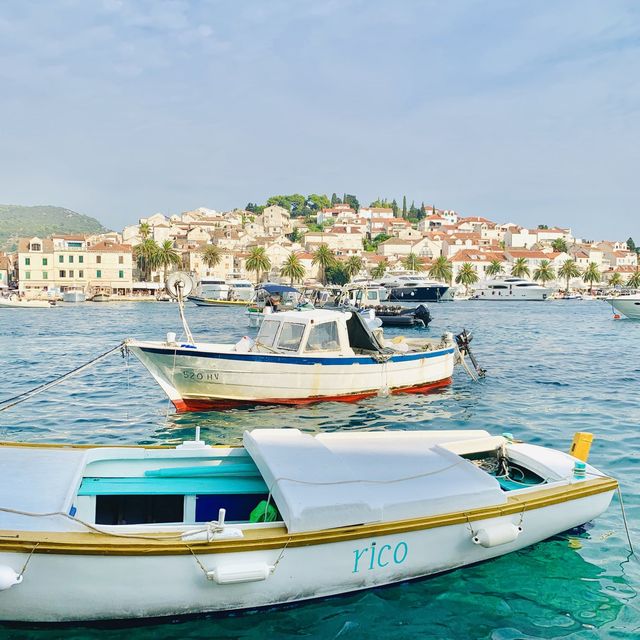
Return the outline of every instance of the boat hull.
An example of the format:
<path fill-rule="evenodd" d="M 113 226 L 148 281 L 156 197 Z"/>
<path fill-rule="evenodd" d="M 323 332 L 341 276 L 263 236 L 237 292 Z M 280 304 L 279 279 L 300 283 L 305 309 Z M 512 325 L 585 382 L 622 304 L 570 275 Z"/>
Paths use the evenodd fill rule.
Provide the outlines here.
<path fill-rule="evenodd" d="M 640 295 L 627 298 L 619 297 L 609 298 L 605 301 L 610 304 L 614 309 L 630 319 L 636 320 L 640 320 Z"/>
<path fill-rule="evenodd" d="M 449 347 L 438 350 L 394 355 L 381 362 L 369 356 L 343 357 L 313 357 L 231 352 L 201 347 L 189 348 L 173 347 L 160 343 L 146 343 L 130 341 L 127 346 L 149 371 L 179 411 L 202 410 L 257 403 L 270 404 L 306 404 L 320 401 L 341 400 L 349 401 L 374 396 L 380 393 L 422 392 L 449 384 L 453 373 L 454 361 L 454 347 Z"/>
<path fill-rule="evenodd" d="M 47 535 L 31 557 L 21 582 L 0 593 L 0 619 L 6 621 L 37 622 L 93 621 L 187 615 L 250 609 L 327 597 L 434 575 L 510 553 L 592 520 L 608 507 L 614 491 L 610 489 L 587 497 L 559 501 L 527 510 L 519 503 L 502 515 L 499 509 L 487 509 L 497 515 L 483 519 L 473 514 L 451 514 L 429 519 L 360 526 L 294 535 L 283 534 L 277 539 L 264 542 L 172 543 L 173 551 L 154 549 L 154 544 L 117 538 L 102 546 L 92 540 L 106 536 L 86 533 L 87 547 L 67 541 L 52 542 L 57 536 Z M 18 541 L 6 539 L 0 543 L 0 564 L 20 572 L 36 543 L 38 534 L 25 534 Z M 473 542 L 474 531 L 497 524 L 523 528 L 515 540 L 488 547 Z M 237 578 L 234 583 L 207 579 L 205 571 L 215 571 Z M 249 550 L 237 551 L 243 543 Z"/>
<path fill-rule="evenodd" d="M 63 301 L 66 303 L 80 303 L 86 301 L 86 293 L 79 291 L 64 291 L 63 294 Z"/>
<path fill-rule="evenodd" d="M 445 285 L 435 285 L 431 286 L 401 287 L 394 287 L 389 290 L 388 299 L 389 302 L 435 302 L 446 301 L 452 299 L 449 293 L 449 287 Z"/>
<path fill-rule="evenodd" d="M 207 298 L 196 296 L 189 296 L 189 300 L 194 303 L 198 306 L 248 306 L 251 302 L 247 300 L 225 300 L 219 299 Z"/>

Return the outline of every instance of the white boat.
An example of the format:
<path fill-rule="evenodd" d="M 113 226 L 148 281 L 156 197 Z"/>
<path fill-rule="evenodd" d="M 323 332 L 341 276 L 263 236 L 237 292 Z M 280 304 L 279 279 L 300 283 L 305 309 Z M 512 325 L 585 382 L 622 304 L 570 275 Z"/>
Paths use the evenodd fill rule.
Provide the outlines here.
<path fill-rule="evenodd" d="M 605 301 L 611 305 L 616 310 L 628 318 L 637 320 L 640 319 L 640 293 L 624 295 L 605 298 Z"/>
<path fill-rule="evenodd" d="M 249 326 L 253 328 L 259 327 L 266 315 L 281 311 L 287 311 L 295 309 L 312 309 L 313 305 L 305 300 L 304 295 L 297 289 L 291 286 L 272 283 L 264 283 L 256 287 L 255 298 L 248 307 L 245 313 Z"/>
<path fill-rule="evenodd" d="M 543 301 L 548 299 L 551 293 L 551 289 L 542 286 L 532 281 L 515 277 L 507 277 L 505 278 L 497 278 L 484 281 L 474 287 L 474 292 L 473 299 L 481 300 L 500 301 L 508 300 L 531 301 Z"/>
<path fill-rule="evenodd" d="M 396 338 L 393 342 L 384 341 L 381 333 L 374 336 L 359 313 L 324 310 L 274 312 L 265 317 L 255 342 L 245 337 L 238 344 L 183 343 L 175 342 L 175 334 L 169 335 L 166 342 L 126 341 L 129 350 L 141 361 L 179 410 L 204 410 L 248 403 L 297 404 L 329 400 L 355 400 L 388 392 L 421 391 L 446 385 L 451 381 L 457 346 L 451 333 L 440 339 L 427 338 L 411 339 Z"/>
<path fill-rule="evenodd" d="M 209 277 L 205 277 L 201 279 L 199 288 L 202 298 L 209 298 L 219 300 L 228 300 L 230 288 L 224 279 Z"/>
<path fill-rule="evenodd" d="M 252 609 L 347 593 L 432 575 L 502 556 L 588 522 L 605 512 L 617 487 L 616 481 L 576 458 L 556 450 L 518 442 L 482 431 L 409 431 L 328 433 L 312 436 L 293 429 L 260 429 L 245 433 L 242 448 L 210 447 L 197 439 L 175 447 L 94 447 L 62 445 L 6 444 L 0 446 L 0 620 L 50 623 L 144 618 Z"/>
<path fill-rule="evenodd" d="M 230 296 L 232 300 L 249 302 L 254 298 L 255 290 L 253 283 L 249 280 L 234 279 L 226 281 L 230 289 Z"/>
<path fill-rule="evenodd" d="M 86 301 L 86 294 L 83 288 L 79 287 L 69 287 L 62 291 L 63 301 L 67 303 L 80 303 Z"/>
<path fill-rule="evenodd" d="M 55 301 L 21 299 L 15 296 L 7 298 L 0 297 L 0 308 L 23 308 L 27 309 L 48 308 L 55 306 Z"/>

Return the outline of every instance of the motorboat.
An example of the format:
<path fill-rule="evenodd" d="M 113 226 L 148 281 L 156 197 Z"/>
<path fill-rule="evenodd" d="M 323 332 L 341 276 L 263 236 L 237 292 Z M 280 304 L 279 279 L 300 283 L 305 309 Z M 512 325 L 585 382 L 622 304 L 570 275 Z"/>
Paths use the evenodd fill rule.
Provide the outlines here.
<path fill-rule="evenodd" d="M 226 282 L 230 289 L 230 296 L 233 301 L 240 301 L 249 302 L 253 300 L 255 293 L 255 289 L 253 284 L 250 280 L 233 279 Z"/>
<path fill-rule="evenodd" d="M 455 288 L 443 283 L 437 282 L 415 274 L 402 274 L 404 275 L 391 276 L 385 279 L 381 280 L 382 285 L 388 290 L 388 301 L 393 302 L 437 302 L 452 301 Z"/>
<path fill-rule="evenodd" d="M 73 286 L 71 287 L 67 287 L 62 293 L 64 303 L 80 303 L 86 301 L 86 294 L 83 288 L 78 286 Z"/>
<path fill-rule="evenodd" d="M 218 300 L 225 300 L 229 298 L 229 294 L 230 288 L 225 279 L 212 277 L 204 277 L 200 280 L 198 288 L 202 297 Z"/>
<path fill-rule="evenodd" d="M 31 309 L 48 308 L 56 306 L 56 302 L 53 300 L 33 300 L 21 299 L 14 295 L 7 298 L 0 297 L 0 308 L 16 308 Z"/>
<path fill-rule="evenodd" d="M 188 300 L 199 306 L 238 306 L 245 307 L 251 304 L 251 301 L 247 300 L 237 300 L 231 299 L 223 300 L 211 298 L 206 298 L 201 296 L 189 295 Z"/>
<path fill-rule="evenodd" d="M 427 307 L 422 304 L 411 308 L 399 305 L 383 304 L 387 297 L 385 288 L 377 283 L 372 284 L 352 283 L 345 286 L 341 295 L 337 300 L 338 306 L 357 309 L 373 313 L 381 322 L 381 326 L 410 327 L 426 327 L 431 322 L 432 317 Z"/>
<path fill-rule="evenodd" d="M 111 300 L 112 294 L 112 289 L 105 287 L 100 287 L 95 290 L 93 294 L 89 299 L 92 302 L 106 302 Z"/>
<path fill-rule="evenodd" d="M 246 404 L 301 404 L 330 400 L 355 400 L 390 392 L 420 392 L 450 384 L 457 355 L 457 344 L 452 334 L 445 334 L 442 338 L 398 339 L 386 341 L 380 330 L 372 333 L 363 317 L 357 312 L 313 309 L 265 314 L 256 339 L 244 338 L 235 344 L 215 344 L 196 341 L 176 342 L 174 333 L 168 335 L 166 341 L 142 341 L 130 339 L 125 342 L 128 349 L 145 366 L 179 411 L 216 409 Z"/>
<path fill-rule="evenodd" d="M 151 618 L 246 610 L 328 597 L 429 576 L 502 556 L 594 520 L 608 508 L 618 482 L 584 461 L 558 450 L 516 441 L 510 435 L 492 436 L 485 430 L 342 432 L 311 435 L 292 428 L 246 430 L 240 447 L 211 447 L 197 437 L 176 447 L 39 445 L 3 443 L 0 447 L 0 620 L 24 623 L 62 623 Z"/>
<path fill-rule="evenodd" d="M 531 301 L 544 301 L 550 298 L 551 290 L 532 281 L 516 277 L 506 277 L 487 280 L 475 286 L 474 291 L 473 299 L 478 300 L 501 301 L 508 300 Z"/>
<path fill-rule="evenodd" d="M 265 283 L 256 287 L 255 297 L 245 313 L 249 326 L 254 328 L 260 326 L 265 316 L 276 312 L 305 309 L 314 309 L 313 304 L 306 300 L 302 292 L 292 286 L 283 285 L 274 283 Z"/>
<path fill-rule="evenodd" d="M 640 293 L 636 293 L 634 294 L 622 295 L 605 298 L 605 302 L 609 304 L 617 311 L 630 319 L 640 320 Z"/>

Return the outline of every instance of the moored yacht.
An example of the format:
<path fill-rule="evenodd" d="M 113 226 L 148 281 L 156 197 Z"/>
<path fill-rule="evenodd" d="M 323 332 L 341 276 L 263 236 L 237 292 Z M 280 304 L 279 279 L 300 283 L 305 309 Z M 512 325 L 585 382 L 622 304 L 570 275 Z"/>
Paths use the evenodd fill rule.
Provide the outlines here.
<path fill-rule="evenodd" d="M 474 289 L 473 299 L 498 301 L 503 300 L 540 301 L 544 301 L 550 297 L 551 290 L 536 283 L 531 281 L 516 277 L 507 277 L 487 280 L 478 284 Z"/>
<path fill-rule="evenodd" d="M 605 298 L 605 301 L 611 305 L 615 310 L 621 313 L 629 319 L 640 320 L 640 293 L 634 293 L 636 294 L 623 295 Z"/>
<path fill-rule="evenodd" d="M 434 281 L 415 274 L 401 274 L 403 275 L 391 276 L 384 279 L 380 283 L 389 291 L 388 300 L 391 302 L 429 302 L 452 301 L 455 288 L 443 283 Z"/>

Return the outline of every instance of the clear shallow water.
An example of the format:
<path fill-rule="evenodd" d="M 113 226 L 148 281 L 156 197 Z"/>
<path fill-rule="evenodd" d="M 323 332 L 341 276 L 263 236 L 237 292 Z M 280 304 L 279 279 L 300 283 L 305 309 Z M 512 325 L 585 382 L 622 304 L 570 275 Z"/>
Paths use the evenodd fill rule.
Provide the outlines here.
<path fill-rule="evenodd" d="M 486 380 L 476 385 L 459 369 L 452 387 L 427 395 L 406 395 L 370 399 L 356 404 L 326 403 L 300 408 L 277 407 L 176 415 L 160 389 L 136 360 L 125 361 L 116 353 L 82 375 L 0 414 L 0 439 L 39 442 L 128 443 L 175 443 L 193 436 L 195 424 L 201 425 L 203 438 L 220 443 L 239 443 L 245 428 L 293 426 L 312 433 L 324 430 L 485 428 L 494 433 L 508 431 L 525 440 L 567 450 L 575 430 L 592 431 L 596 437 L 589 460 L 620 480 L 635 544 L 640 551 L 640 498 L 636 489 L 640 474 L 639 322 L 615 320 L 605 303 L 582 301 L 544 303 L 502 303 L 462 302 L 430 306 L 435 319 L 426 332 L 432 336 L 466 327 L 474 331 L 474 351 L 488 372 Z M 490 562 L 426 580 L 286 608 L 225 617 L 213 617 L 131 626 L 125 630 L 100 628 L 30 629 L 0 627 L 0 638 L 151 638 L 370 638 L 484 638 L 510 640 L 529 638 L 636 638 L 640 636 L 640 562 L 629 556 L 618 502 L 586 532 L 562 536 Z M 174 304 L 130 303 L 84 304 L 48 310 L 3 310 L 0 314 L 0 397 L 13 396 L 89 360 L 129 336 L 159 340 L 170 330 L 181 331 Z M 249 333 L 241 309 L 188 307 L 188 315 L 194 335 L 217 341 L 234 341 Z"/>

